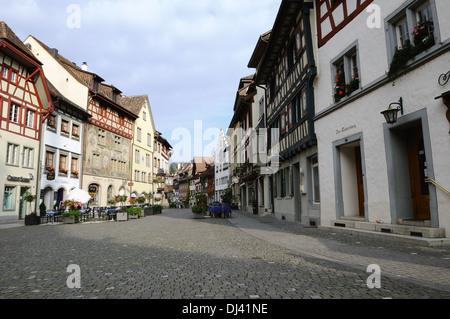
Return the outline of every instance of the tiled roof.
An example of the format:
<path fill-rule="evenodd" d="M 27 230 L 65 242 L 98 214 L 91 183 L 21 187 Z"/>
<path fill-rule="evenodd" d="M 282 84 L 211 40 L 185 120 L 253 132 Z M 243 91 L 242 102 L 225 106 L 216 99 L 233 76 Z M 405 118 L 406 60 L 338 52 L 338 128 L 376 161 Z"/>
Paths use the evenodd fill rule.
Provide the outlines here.
<path fill-rule="evenodd" d="M 139 114 L 143 105 L 145 104 L 148 99 L 148 95 L 140 95 L 138 96 L 121 96 L 119 103 L 124 107 L 126 108 L 135 114 Z"/>
<path fill-rule="evenodd" d="M 4 21 L 0 21 L 0 39 L 6 40 L 8 41 L 26 54 L 31 58 L 36 61 L 40 63 L 32 53 L 26 46 L 9 27 Z"/>
<path fill-rule="evenodd" d="M 97 92 L 98 93 L 109 100 L 113 103 L 118 105 L 135 115 L 139 114 L 139 112 L 135 112 L 134 110 L 130 109 L 126 106 L 121 104 L 121 91 L 112 85 L 108 85 L 100 82 L 105 81 L 101 77 L 94 73 L 84 70 L 80 67 L 66 58 L 59 54 L 57 50 L 49 47 L 45 44 L 39 40 L 34 37 L 32 38 L 36 41 L 50 54 L 76 79 L 82 84 L 86 86 L 92 90 L 94 90 L 94 83 L 95 81 L 99 82 Z M 117 98 L 115 102 L 113 94 L 115 91 L 117 94 Z"/>

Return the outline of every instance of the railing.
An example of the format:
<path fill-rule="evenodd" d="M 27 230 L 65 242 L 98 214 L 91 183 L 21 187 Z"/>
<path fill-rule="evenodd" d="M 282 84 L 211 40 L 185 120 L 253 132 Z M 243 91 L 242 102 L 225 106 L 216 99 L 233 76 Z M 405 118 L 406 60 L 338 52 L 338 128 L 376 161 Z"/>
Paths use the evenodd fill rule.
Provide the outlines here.
<path fill-rule="evenodd" d="M 427 178 L 426 180 L 425 178 L 425 182 L 433 184 L 435 186 L 441 190 L 446 194 L 449 196 L 450 196 L 450 191 L 449 191 L 446 189 L 444 187 L 434 180 L 429 178 Z"/>

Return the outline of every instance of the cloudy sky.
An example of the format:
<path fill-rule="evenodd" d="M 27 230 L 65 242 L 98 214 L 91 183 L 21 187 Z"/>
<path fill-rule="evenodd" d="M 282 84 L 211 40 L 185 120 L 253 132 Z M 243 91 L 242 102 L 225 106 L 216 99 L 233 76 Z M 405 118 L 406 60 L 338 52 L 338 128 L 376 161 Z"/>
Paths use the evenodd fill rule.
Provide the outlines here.
<path fill-rule="evenodd" d="M 259 36 L 272 28 L 282 0 L 79 0 L 62 1 L 46 0 L 0 0 L 2 10 L 0 16 L 23 41 L 30 34 L 50 46 L 58 49 L 60 54 L 79 65 L 86 61 L 90 70 L 105 79 L 105 84 L 113 84 L 128 96 L 145 94 L 149 95 L 156 127 L 169 141 L 175 149 L 173 160 L 190 160 L 194 156 L 209 156 L 216 130 L 227 129 L 231 121 L 236 93 L 240 78 L 250 75 L 256 70 L 247 67 Z"/>

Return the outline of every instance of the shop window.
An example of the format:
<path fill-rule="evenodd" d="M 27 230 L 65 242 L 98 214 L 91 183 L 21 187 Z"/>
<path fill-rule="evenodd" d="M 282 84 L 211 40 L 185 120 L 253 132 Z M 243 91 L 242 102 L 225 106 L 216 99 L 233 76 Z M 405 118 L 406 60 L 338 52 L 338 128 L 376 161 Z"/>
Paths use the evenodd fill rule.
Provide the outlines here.
<path fill-rule="evenodd" d="M 15 187 L 6 186 L 4 190 L 3 205 L 3 210 L 5 211 L 9 211 L 14 210 L 14 201 Z"/>

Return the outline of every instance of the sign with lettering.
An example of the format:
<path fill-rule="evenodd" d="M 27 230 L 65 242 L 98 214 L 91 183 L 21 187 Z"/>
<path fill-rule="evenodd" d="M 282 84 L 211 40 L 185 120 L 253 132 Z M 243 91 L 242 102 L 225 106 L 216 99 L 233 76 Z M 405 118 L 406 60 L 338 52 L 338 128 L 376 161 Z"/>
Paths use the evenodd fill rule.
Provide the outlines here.
<path fill-rule="evenodd" d="M 19 177 L 15 177 L 10 175 L 7 178 L 7 180 L 11 182 L 15 182 L 30 183 L 30 178 Z"/>

